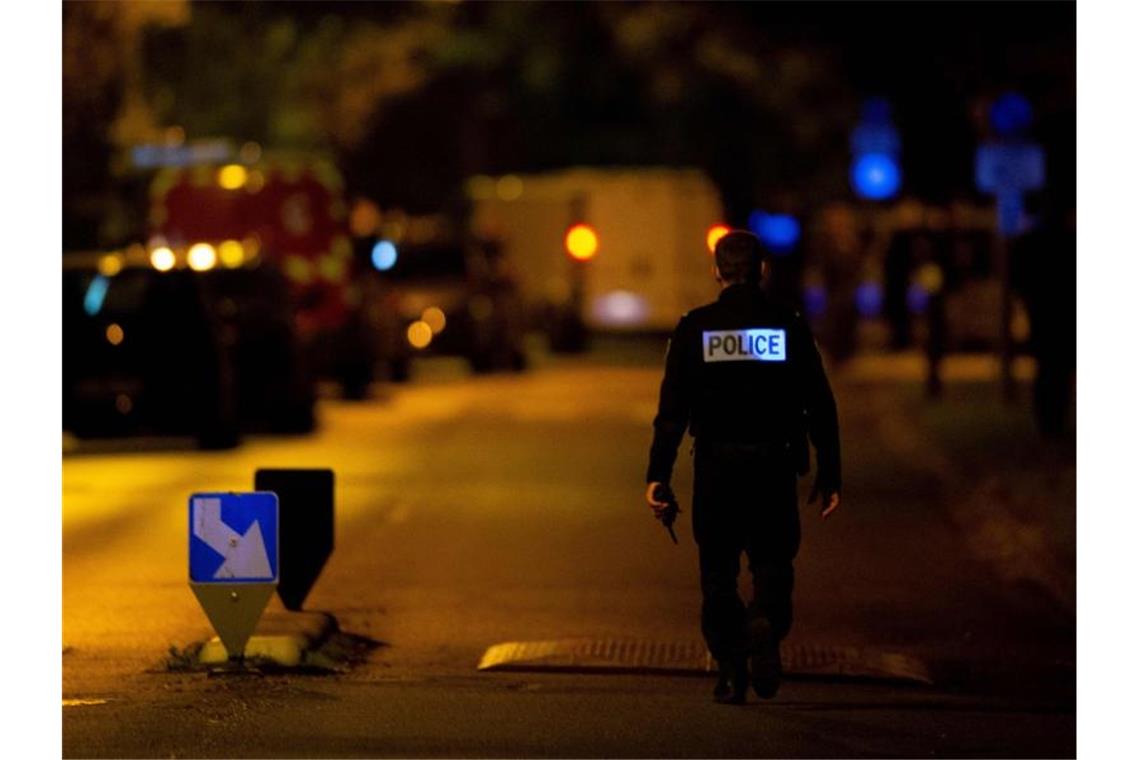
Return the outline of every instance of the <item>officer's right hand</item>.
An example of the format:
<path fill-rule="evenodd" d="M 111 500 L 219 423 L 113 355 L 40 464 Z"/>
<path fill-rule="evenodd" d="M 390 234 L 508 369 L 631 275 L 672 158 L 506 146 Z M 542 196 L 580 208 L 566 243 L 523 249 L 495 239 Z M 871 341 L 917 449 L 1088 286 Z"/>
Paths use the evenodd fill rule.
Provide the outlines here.
<path fill-rule="evenodd" d="M 665 502 L 657 501 L 654 495 L 655 489 L 663 484 L 659 482 L 650 482 L 647 488 L 645 497 L 648 504 L 654 511 L 659 511 L 667 507 L 669 503 Z"/>

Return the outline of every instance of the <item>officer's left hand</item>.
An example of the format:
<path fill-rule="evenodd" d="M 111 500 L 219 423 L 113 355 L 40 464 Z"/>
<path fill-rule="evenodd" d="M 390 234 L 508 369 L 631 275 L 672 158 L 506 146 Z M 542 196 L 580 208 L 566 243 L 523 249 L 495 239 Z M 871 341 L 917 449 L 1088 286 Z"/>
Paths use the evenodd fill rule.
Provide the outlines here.
<path fill-rule="evenodd" d="M 821 518 L 825 519 L 839 507 L 841 502 L 841 498 L 839 492 L 832 492 L 825 494 L 822 503 Z"/>
<path fill-rule="evenodd" d="M 838 491 L 830 490 L 821 490 L 814 487 L 809 497 L 809 503 L 815 503 L 818 497 L 821 503 L 821 518 L 826 520 L 840 505 L 841 499 Z"/>
<path fill-rule="evenodd" d="M 656 482 L 650 482 L 647 487 L 645 498 L 649 506 L 656 512 L 666 508 L 668 504 L 667 502 L 657 501 L 654 495 L 655 488 L 663 484 Z"/>

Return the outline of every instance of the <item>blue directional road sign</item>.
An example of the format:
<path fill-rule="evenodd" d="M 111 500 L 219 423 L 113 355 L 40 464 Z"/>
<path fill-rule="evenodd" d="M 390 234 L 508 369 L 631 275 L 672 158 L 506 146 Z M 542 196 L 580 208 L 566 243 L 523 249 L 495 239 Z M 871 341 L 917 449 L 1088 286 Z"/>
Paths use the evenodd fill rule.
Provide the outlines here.
<path fill-rule="evenodd" d="M 197 493 L 190 497 L 190 532 L 189 569 L 191 583 L 276 583 L 278 576 L 278 497 L 273 492 L 249 492 L 245 493 Z"/>
<path fill-rule="evenodd" d="M 996 195 L 1011 191 L 1026 191 L 1039 189 L 1045 182 L 1045 167 L 1044 152 L 1040 145 L 1032 143 L 988 143 L 980 146 L 977 152 L 975 166 L 976 182 L 980 191 Z"/>
<path fill-rule="evenodd" d="M 1023 206 L 1022 197 L 1023 192 L 1041 189 L 1045 180 L 1045 163 L 1044 152 L 1040 145 L 1023 142 L 1006 143 L 998 142 L 984 144 L 978 148 L 975 163 L 975 178 L 978 189 L 996 196 L 999 231 L 1005 236 L 1014 235 L 1021 231 L 1022 210 Z"/>

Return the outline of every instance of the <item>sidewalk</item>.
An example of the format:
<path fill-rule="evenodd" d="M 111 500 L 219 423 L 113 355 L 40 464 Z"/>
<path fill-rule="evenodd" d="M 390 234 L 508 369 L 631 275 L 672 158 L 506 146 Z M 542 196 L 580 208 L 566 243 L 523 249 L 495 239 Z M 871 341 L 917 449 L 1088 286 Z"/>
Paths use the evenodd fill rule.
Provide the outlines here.
<path fill-rule="evenodd" d="M 945 390 L 941 399 L 925 399 L 922 389 L 923 365 L 919 355 L 896 355 L 857 358 L 837 373 L 837 383 L 854 389 L 874 387 L 890 391 L 890 402 L 877 408 L 880 437 L 896 456 L 903 457 L 937 479 L 955 526 L 965 534 L 970 549 L 1008 583 L 1034 585 L 1069 614 L 1075 614 L 1076 446 L 1072 433 L 1062 440 L 1045 440 L 1036 431 L 1030 409 L 1032 364 L 1028 359 L 1015 365 L 1015 376 L 1019 381 L 1016 401 L 1003 403 L 998 385 L 997 361 L 988 355 L 950 356 L 944 364 Z"/>

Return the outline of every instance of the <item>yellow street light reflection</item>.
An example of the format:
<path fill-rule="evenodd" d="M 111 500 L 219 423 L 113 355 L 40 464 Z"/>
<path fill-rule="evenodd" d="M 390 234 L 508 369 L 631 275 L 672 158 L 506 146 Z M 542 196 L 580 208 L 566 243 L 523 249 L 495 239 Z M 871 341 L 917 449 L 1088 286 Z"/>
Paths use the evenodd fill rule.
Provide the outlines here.
<path fill-rule="evenodd" d="M 428 325 L 433 334 L 437 334 L 443 331 L 446 325 L 446 316 L 442 309 L 434 306 L 425 309 L 421 316 L 421 321 Z"/>
<path fill-rule="evenodd" d="M 217 262 L 217 254 L 213 246 L 207 243 L 198 243 L 190 247 L 187 256 L 187 260 L 190 267 L 196 271 L 206 271 L 213 268 Z"/>
<path fill-rule="evenodd" d="M 286 276 L 291 280 L 295 282 L 304 284 L 310 282 L 313 278 L 312 264 L 305 258 L 296 254 L 285 257 L 283 266 Z"/>
<path fill-rule="evenodd" d="M 407 328 L 407 340 L 415 349 L 422 349 L 427 347 L 431 342 L 433 336 L 431 327 L 425 321 L 415 321 Z"/>
<path fill-rule="evenodd" d="M 260 191 L 265 185 L 265 178 L 264 173 L 256 169 L 248 172 L 248 177 L 245 183 L 245 188 L 247 192 L 256 193 Z"/>
<path fill-rule="evenodd" d="M 151 251 L 150 258 L 151 263 L 154 268 L 160 271 L 168 271 L 174 267 L 175 263 L 175 256 L 173 252 L 169 247 L 161 246 Z"/>
<path fill-rule="evenodd" d="M 122 257 L 117 254 L 109 254 L 100 258 L 98 265 L 98 270 L 100 274 L 106 277 L 113 277 L 119 273 L 123 267 L 123 262 Z"/>
<path fill-rule="evenodd" d="M 524 187 L 522 179 L 516 175 L 509 174 L 502 177 L 496 182 L 496 191 L 500 199 L 504 201 L 511 201 L 516 200 L 522 196 Z"/>
<path fill-rule="evenodd" d="M 917 273 L 917 280 L 922 288 L 929 293 L 936 293 L 941 291 L 944 280 L 942 270 L 937 264 L 931 263 L 926 263 L 920 267 Z"/>
<path fill-rule="evenodd" d="M 221 187 L 228 190 L 234 190 L 239 189 L 245 185 L 248 175 L 246 168 L 238 164 L 230 164 L 221 168 L 218 172 L 218 182 Z"/>
<path fill-rule="evenodd" d="M 253 164 L 260 160 L 262 153 L 262 147 L 256 142 L 250 141 L 243 144 L 239 152 L 239 156 L 242 161 L 248 164 Z"/>
<path fill-rule="evenodd" d="M 222 264 L 227 268 L 236 268 L 242 265 L 244 258 L 244 250 L 242 244 L 236 240 L 225 240 L 218 246 L 218 253 Z"/>

